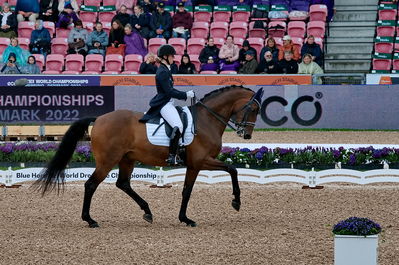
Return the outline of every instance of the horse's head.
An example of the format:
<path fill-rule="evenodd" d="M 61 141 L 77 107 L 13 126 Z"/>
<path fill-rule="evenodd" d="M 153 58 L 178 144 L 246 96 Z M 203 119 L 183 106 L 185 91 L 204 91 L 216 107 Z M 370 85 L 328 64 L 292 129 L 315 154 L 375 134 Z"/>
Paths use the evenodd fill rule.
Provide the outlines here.
<path fill-rule="evenodd" d="M 241 100 L 234 105 L 233 113 L 232 118 L 233 121 L 237 127 L 237 134 L 245 139 L 251 139 L 257 116 L 261 107 L 263 92 L 263 88 L 261 88 L 249 98 L 245 100 Z"/>

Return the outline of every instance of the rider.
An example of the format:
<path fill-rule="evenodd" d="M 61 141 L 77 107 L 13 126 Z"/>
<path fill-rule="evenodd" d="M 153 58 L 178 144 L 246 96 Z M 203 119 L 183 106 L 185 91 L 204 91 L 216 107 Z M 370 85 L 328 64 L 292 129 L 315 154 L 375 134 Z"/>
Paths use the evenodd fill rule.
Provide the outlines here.
<path fill-rule="evenodd" d="M 158 50 L 158 56 L 160 59 L 161 63 L 156 73 L 156 81 L 157 95 L 150 100 L 150 108 L 146 114 L 140 119 L 140 122 L 146 122 L 152 118 L 156 117 L 160 113 L 164 120 L 173 128 L 170 141 L 169 156 L 166 161 L 170 165 L 177 165 L 182 163 L 182 161 L 178 159 L 177 154 L 180 136 L 183 130 L 183 124 L 175 107 L 173 98 L 182 100 L 186 100 L 195 96 L 193 89 L 187 92 L 183 92 L 173 88 L 173 79 L 170 67 L 174 60 L 174 56 L 176 53 L 175 49 L 170 45 L 162 45 Z"/>

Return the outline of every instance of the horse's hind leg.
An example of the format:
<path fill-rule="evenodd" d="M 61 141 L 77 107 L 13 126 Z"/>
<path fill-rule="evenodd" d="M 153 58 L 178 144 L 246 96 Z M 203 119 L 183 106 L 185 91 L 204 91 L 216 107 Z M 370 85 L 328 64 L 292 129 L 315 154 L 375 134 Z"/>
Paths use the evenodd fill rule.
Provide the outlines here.
<path fill-rule="evenodd" d="M 130 161 L 126 159 L 122 159 L 120 163 L 119 164 L 119 175 L 116 184 L 116 186 L 122 190 L 132 198 L 140 207 L 144 212 L 143 219 L 150 223 L 153 221 L 152 214 L 149 207 L 148 203 L 143 199 L 132 189 L 130 181 L 132 172 L 134 167 L 134 161 Z"/>

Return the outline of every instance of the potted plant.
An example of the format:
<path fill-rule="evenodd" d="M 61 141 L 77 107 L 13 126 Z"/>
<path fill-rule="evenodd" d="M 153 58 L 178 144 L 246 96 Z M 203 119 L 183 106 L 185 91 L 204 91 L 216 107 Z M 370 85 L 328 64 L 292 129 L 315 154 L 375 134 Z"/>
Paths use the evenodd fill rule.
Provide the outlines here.
<path fill-rule="evenodd" d="M 335 225 L 333 229 L 334 239 L 334 265 L 376 265 L 378 258 L 377 251 L 378 253 L 378 235 L 381 231 L 381 226 L 368 218 L 351 217 L 342 221 L 341 221 Z"/>

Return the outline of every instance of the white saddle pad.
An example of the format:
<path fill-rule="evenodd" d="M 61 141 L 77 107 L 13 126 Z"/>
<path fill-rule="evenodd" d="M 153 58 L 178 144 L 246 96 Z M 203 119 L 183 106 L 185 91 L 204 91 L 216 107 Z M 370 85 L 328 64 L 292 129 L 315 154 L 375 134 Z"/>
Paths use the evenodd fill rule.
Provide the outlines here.
<path fill-rule="evenodd" d="M 154 145 L 163 146 L 169 146 L 170 142 L 170 138 L 166 135 L 165 130 L 165 125 L 163 125 L 159 128 L 155 134 L 156 135 L 153 135 L 154 131 L 158 128 L 159 124 L 156 124 L 146 123 L 146 127 L 147 137 L 150 143 Z M 184 143 L 181 138 L 180 140 L 180 145 L 182 145 L 186 146 L 192 143 L 194 136 L 192 130 L 193 119 L 190 111 L 186 105 L 184 108 L 183 106 L 183 110 L 187 115 L 188 125 L 185 132 L 184 137 Z M 164 123 L 164 119 L 160 118 L 160 123 Z"/>

